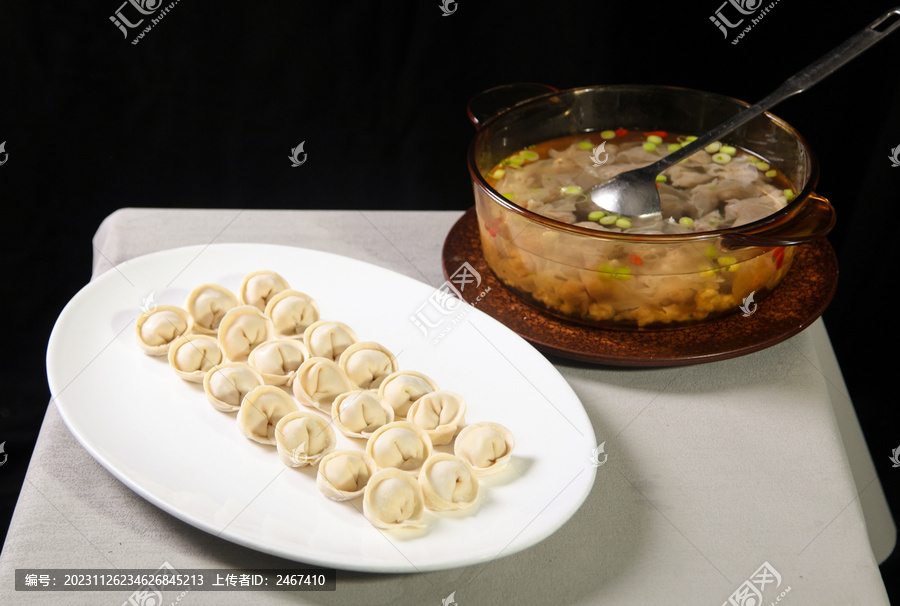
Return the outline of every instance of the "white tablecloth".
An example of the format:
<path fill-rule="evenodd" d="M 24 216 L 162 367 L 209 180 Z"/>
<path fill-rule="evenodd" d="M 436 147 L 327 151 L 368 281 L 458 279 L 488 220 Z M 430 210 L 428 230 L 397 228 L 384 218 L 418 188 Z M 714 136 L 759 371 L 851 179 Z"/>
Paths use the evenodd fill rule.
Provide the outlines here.
<path fill-rule="evenodd" d="M 555 534 L 528 550 L 484 565 L 415 575 L 380 575 L 339 571 L 335 592 L 307 593 L 189 592 L 178 604 L 439 604 L 454 591 L 457 604 L 722 604 L 766 562 L 781 575 L 781 584 L 764 586 L 763 603 L 804 604 L 888 604 L 878 566 L 892 551 L 897 533 L 822 321 L 773 348 L 732 360 L 679 368 L 637 370 L 599 367 L 553 359 L 556 366 L 581 399 L 609 458 L 599 470 L 593 491 L 577 514 Z M 122 604 L 132 592 L 15 592 L 14 569 L 35 568 L 156 569 L 166 561 L 176 568 L 291 568 L 303 566 L 208 536 L 146 502 L 109 474 L 72 437 L 51 401 L 0 559 L 0 604 Z M 277 211 L 122 209 L 104 220 L 94 239 L 94 277 L 127 259 L 166 248 L 215 242 L 268 242 L 324 250 L 371 262 L 436 286 L 443 282 L 440 255 L 442 241 L 460 212 Z M 179 591 L 164 591 L 164 605 L 176 600 Z"/>

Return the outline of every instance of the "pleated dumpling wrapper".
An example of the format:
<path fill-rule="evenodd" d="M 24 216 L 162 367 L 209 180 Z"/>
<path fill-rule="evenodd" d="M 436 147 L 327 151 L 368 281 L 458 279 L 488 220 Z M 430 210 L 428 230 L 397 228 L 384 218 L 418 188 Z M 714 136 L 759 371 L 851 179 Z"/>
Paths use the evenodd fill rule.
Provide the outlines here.
<path fill-rule="evenodd" d="M 345 372 L 350 380 L 360 389 L 377 389 L 386 377 L 400 369 L 396 357 L 385 347 L 378 343 L 370 341 L 353 343 L 341 355 L 339 359 L 339 365 Z"/>
<path fill-rule="evenodd" d="M 379 470 L 370 478 L 365 489 L 363 500 L 363 514 L 376 527 L 381 529 L 416 528 L 424 526 L 424 499 L 421 488 L 415 478 L 405 472 L 392 468 Z"/>
<path fill-rule="evenodd" d="M 400 370 L 387 376 L 379 386 L 379 393 L 394 410 L 396 420 L 405 418 L 410 407 L 415 401 L 426 394 L 439 389 L 437 383 L 423 373 L 410 370 Z"/>
<path fill-rule="evenodd" d="M 334 424 L 341 433 L 352 438 L 368 438 L 376 429 L 394 421 L 394 411 L 378 394 L 376 390 L 356 390 L 340 394 L 334 399 L 331 413 Z"/>
<path fill-rule="evenodd" d="M 303 405 L 320 410 L 327 414 L 331 413 L 333 401 L 339 395 L 353 389 L 351 383 L 339 365 L 330 359 L 317 357 L 310 357 L 297 369 L 292 384 L 293 395 Z"/>
<path fill-rule="evenodd" d="M 243 305 L 251 305 L 255 307 L 261 312 L 265 312 L 267 305 L 271 298 L 282 291 L 290 289 L 288 282 L 276 272 L 268 270 L 259 270 L 247 274 L 243 279 L 238 291 L 239 302 Z"/>
<path fill-rule="evenodd" d="M 324 320 L 320 320 L 306 327 L 303 335 L 303 339 L 311 356 L 329 358 L 336 362 L 339 360 L 341 354 L 351 345 L 358 342 L 358 336 L 349 326 L 340 322 Z"/>
<path fill-rule="evenodd" d="M 334 501 L 346 501 L 363 495 L 366 486 L 369 480 L 377 471 L 377 466 L 370 456 L 363 452 L 352 450 L 341 450 L 329 453 L 321 459 L 318 466 L 317 487 L 326 497 Z"/>
<path fill-rule="evenodd" d="M 216 339 L 207 335 L 185 335 L 175 340 L 170 346 L 167 354 L 169 365 L 178 376 L 189 382 L 202 383 L 207 372 L 213 367 L 225 361 L 223 353 Z"/>
<path fill-rule="evenodd" d="M 319 307 L 313 298 L 306 294 L 295 290 L 288 289 L 275 294 L 269 299 L 265 309 L 265 314 L 272 320 L 276 336 L 280 338 L 289 338 L 302 339 L 305 331 L 310 325 L 319 320 Z"/>
<path fill-rule="evenodd" d="M 275 429 L 276 444 L 279 457 L 284 464 L 291 467 L 299 467 L 309 465 L 317 465 L 323 457 L 333 451 L 336 445 L 336 435 L 328 422 L 316 413 L 301 411 L 296 411 L 288 414 L 281 418 Z"/>
<path fill-rule="evenodd" d="M 266 384 L 275 385 L 281 385 L 290 384 L 297 370 L 307 358 L 306 347 L 297 339 L 274 339 L 265 342 L 253 349 L 248 356 L 248 363 L 260 372 Z"/>
<path fill-rule="evenodd" d="M 138 317 L 135 324 L 136 336 L 137 341 L 142 350 L 149 355 L 160 356 L 167 355 L 169 347 L 176 339 L 190 332 L 193 326 L 193 320 L 187 311 L 177 306 L 169 305 L 159 305 L 151 310 L 141 313 Z"/>
<path fill-rule="evenodd" d="M 257 387 L 265 384 L 264 379 L 257 370 L 246 363 L 225 362 L 210 369 L 204 377 L 203 383 L 208 402 L 216 409 L 223 412 L 234 412 L 238 410 L 245 395 Z"/>
<path fill-rule="evenodd" d="M 433 446 L 427 433 L 421 428 L 411 423 L 404 421 L 395 421 L 379 428 L 369 437 L 366 447 L 366 452 L 372 457 L 379 469 L 395 468 L 416 476 L 427 458 L 433 454 Z"/>
<path fill-rule="evenodd" d="M 252 390 L 244 396 L 236 418 L 239 429 L 243 435 L 249 439 L 263 444 L 276 446 L 275 428 L 280 420 L 288 414 L 298 411 L 298 406 L 292 397 L 276 386 L 263 385 Z"/>
<path fill-rule="evenodd" d="M 476 502 L 479 492 L 479 482 L 470 465 L 461 459 L 448 453 L 436 453 L 427 459 L 417 478 L 422 489 L 426 508 L 435 511 L 441 511 L 460 510 L 469 508 Z"/>
<path fill-rule="evenodd" d="M 505 468 L 511 457 L 515 446 L 515 441 L 511 432 L 505 427 L 496 423 L 482 422 L 467 426 L 460 431 L 454 444 L 454 454 L 471 465 L 475 473 L 480 476 L 495 473 Z"/>
<path fill-rule="evenodd" d="M 465 423 L 466 404 L 464 398 L 457 393 L 446 390 L 438 390 L 426 394 L 417 400 L 409 409 L 407 415 L 407 420 L 426 430 L 434 445 L 441 445 L 448 444 Z"/>
<path fill-rule="evenodd" d="M 226 313 L 238 305 L 237 297 L 228 289 L 218 284 L 207 283 L 195 287 L 188 296 L 185 305 L 194 322 L 193 330 L 196 334 L 200 334 L 216 336 L 219 324 Z"/>
<path fill-rule="evenodd" d="M 246 361 L 251 351 L 264 342 L 272 338 L 273 332 L 271 321 L 262 311 L 251 305 L 239 305 L 226 313 L 219 325 L 217 333 L 219 344 L 229 361 L 238 362 Z"/>

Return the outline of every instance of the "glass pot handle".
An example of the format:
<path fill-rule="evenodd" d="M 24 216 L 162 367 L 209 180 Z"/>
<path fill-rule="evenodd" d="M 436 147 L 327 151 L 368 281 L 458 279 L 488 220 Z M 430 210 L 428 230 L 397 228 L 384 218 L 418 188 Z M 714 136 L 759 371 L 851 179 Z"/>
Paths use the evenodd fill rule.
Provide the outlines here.
<path fill-rule="evenodd" d="M 760 228 L 754 231 L 739 232 L 722 237 L 722 246 L 729 248 L 744 247 L 770 247 L 799 245 L 821 239 L 829 233 L 835 224 L 836 216 L 834 208 L 827 199 L 811 191 L 804 203 L 799 205 L 790 213 L 777 222 Z"/>
<path fill-rule="evenodd" d="M 477 130 L 488 120 L 504 112 L 518 104 L 545 94 L 558 92 L 557 88 L 537 83 L 514 83 L 495 87 L 484 91 L 474 96 L 467 105 L 467 112 L 469 120 Z"/>

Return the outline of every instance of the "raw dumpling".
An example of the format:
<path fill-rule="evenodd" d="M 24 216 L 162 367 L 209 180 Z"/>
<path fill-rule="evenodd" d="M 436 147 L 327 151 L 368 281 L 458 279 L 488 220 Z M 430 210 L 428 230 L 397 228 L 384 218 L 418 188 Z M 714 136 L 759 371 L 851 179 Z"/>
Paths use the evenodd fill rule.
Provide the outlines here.
<path fill-rule="evenodd" d="M 215 338 L 205 335 L 185 335 L 175 340 L 170 346 L 167 356 L 170 366 L 178 376 L 190 382 L 201 383 L 209 370 L 224 361 L 224 355 Z"/>
<path fill-rule="evenodd" d="M 259 309 L 250 305 L 240 305 L 227 312 L 220 323 L 217 334 L 219 344 L 229 361 L 242 362 L 247 360 L 250 352 L 259 345 L 271 338 L 273 330 L 271 322 Z"/>
<path fill-rule="evenodd" d="M 289 413 L 298 411 L 298 406 L 291 396 L 278 387 L 267 385 L 263 385 L 254 389 L 245 395 L 237 414 L 237 421 L 239 429 L 244 436 L 251 440 L 268 445 L 276 445 L 275 434 L 275 428 L 278 422 Z"/>
<path fill-rule="evenodd" d="M 344 372 L 338 364 L 327 358 L 310 357 L 296 371 L 292 385 L 294 395 L 300 403 L 310 407 L 316 408 L 327 414 L 331 413 L 333 401 L 339 395 L 352 389 L 352 385 Z"/>
<path fill-rule="evenodd" d="M 362 495 L 369 480 L 377 471 L 377 466 L 370 456 L 363 452 L 357 451 L 344 450 L 330 452 L 321 459 L 318 466 L 317 487 L 325 496 L 334 501 L 345 501 Z"/>
<path fill-rule="evenodd" d="M 394 421 L 394 411 L 374 390 L 358 390 L 341 394 L 334 399 L 331 412 L 334 423 L 338 430 L 346 436 L 354 438 L 368 438 L 377 428 Z"/>
<path fill-rule="evenodd" d="M 384 379 L 379 387 L 379 393 L 394 410 L 396 418 L 401 419 L 406 417 L 409 408 L 417 399 L 430 392 L 438 390 L 438 385 L 429 377 L 419 372 L 408 370 L 403 370 L 392 373 Z"/>
<path fill-rule="evenodd" d="M 282 291 L 291 288 L 286 280 L 274 271 L 262 270 L 247 274 L 241 284 L 238 293 L 239 302 L 243 305 L 254 305 L 260 312 L 264 312 L 269 301 L 273 296 Z"/>
<path fill-rule="evenodd" d="M 510 459 L 515 443 L 512 433 L 504 426 L 494 423 L 483 422 L 467 426 L 457 436 L 454 446 L 454 453 L 472 466 L 476 475 L 484 475 L 497 472 L 504 468 Z"/>
<path fill-rule="evenodd" d="M 291 467 L 296 467 L 318 464 L 321 458 L 334 450 L 336 442 L 336 436 L 330 425 L 321 417 L 315 413 L 296 411 L 283 416 L 276 426 L 275 431 L 276 444 L 279 456 L 283 463 Z"/>
<path fill-rule="evenodd" d="M 407 420 L 426 430 L 434 445 L 441 445 L 449 443 L 465 422 L 466 403 L 462 396 L 456 393 L 445 390 L 439 390 L 428 393 L 417 400 L 408 410 Z"/>
<path fill-rule="evenodd" d="M 468 508 L 476 502 L 479 492 L 479 483 L 471 467 L 463 460 L 453 455 L 446 453 L 435 453 L 431 458 L 427 459 L 417 479 L 423 491 L 425 505 L 429 510 L 439 511 L 458 510 Z"/>
<path fill-rule="evenodd" d="M 367 443 L 366 451 L 375 461 L 379 469 L 392 467 L 416 475 L 425 461 L 433 452 L 433 446 L 429 437 L 423 429 L 411 423 L 403 421 L 395 421 L 379 428 L 372 434 Z"/>
<path fill-rule="evenodd" d="M 349 346 L 358 341 L 356 333 L 348 326 L 340 322 L 320 320 L 308 326 L 304 332 L 304 341 L 311 356 L 323 357 L 338 361 L 340 356 Z"/>
<path fill-rule="evenodd" d="M 266 384 L 275 385 L 289 384 L 293 379 L 295 373 L 307 357 L 306 350 L 302 343 L 294 339 L 275 339 L 261 344 L 251 351 L 248 357 L 248 363 L 256 369 L 262 376 Z"/>
<path fill-rule="evenodd" d="M 150 355 L 167 355 L 170 344 L 178 338 L 189 333 L 193 325 L 193 320 L 187 311 L 179 307 L 171 305 L 160 305 L 151 311 L 141 313 L 135 324 L 137 342 L 144 352 Z"/>
<path fill-rule="evenodd" d="M 386 347 L 374 342 L 357 342 L 347 348 L 341 355 L 339 359 L 340 366 L 346 373 L 349 379 L 361 389 L 377 389 L 386 377 L 399 369 L 396 358 Z"/>
<path fill-rule="evenodd" d="M 257 370 L 245 363 L 238 363 L 226 362 L 210 369 L 203 378 L 204 390 L 211 405 L 218 410 L 224 412 L 233 412 L 239 410 L 241 402 L 246 394 L 252 390 L 264 384 L 264 380 Z"/>
<path fill-rule="evenodd" d="M 421 488 L 415 478 L 399 470 L 390 468 L 379 471 L 370 478 L 365 489 L 363 504 L 363 514 L 376 528 L 387 529 L 424 526 L 424 499 Z"/>
<path fill-rule="evenodd" d="M 265 314 L 272 320 L 276 336 L 284 338 L 302 338 L 307 327 L 319 320 L 319 311 L 318 306 L 312 297 L 298 291 L 287 289 L 279 292 L 270 298 L 265 308 Z"/>
<path fill-rule="evenodd" d="M 217 284 L 203 284 L 193 289 L 186 300 L 185 307 L 193 319 L 193 331 L 198 334 L 216 335 L 219 324 L 226 313 L 238 305 L 237 297 L 229 290 Z"/>

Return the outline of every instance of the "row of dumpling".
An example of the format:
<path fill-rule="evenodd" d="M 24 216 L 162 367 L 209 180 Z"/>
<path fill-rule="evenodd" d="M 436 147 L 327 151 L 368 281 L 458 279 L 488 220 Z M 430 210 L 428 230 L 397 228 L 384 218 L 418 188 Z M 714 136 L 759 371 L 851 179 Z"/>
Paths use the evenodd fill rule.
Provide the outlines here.
<path fill-rule="evenodd" d="M 461 395 L 438 388 L 433 380 L 417 371 L 399 370 L 395 355 L 376 342 L 360 342 L 355 332 L 344 323 L 319 320 L 318 306 L 310 296 L 294 290 L 274 271 L 257 271 L 244 277 L 237 295 L 216 284 L 202 284 L 190 292 L 184 308 L 164 305 L 141 314 L 136 324 L 137 341 L 149 355 L 165 355 L 176 374 L 187 381 L 202 382 L 210 405 L 223 412 L 238 412 L 238 425 L 243 435 L 258 442 L 277 446 L 282 461 L 291 466 L 318 465 L 318 486 L 325 495 L 337 501 L 364 495 L 364 512 L 373 524 L 383 528 L 421 525 L 423 510 L 463 509 L 478 499 L 478 475 L 500 470 L 510 458 L 514 442 L 509 430 L 494 423 L 481 423 L 464 428 L 466 405 Z M 314 413 L 301 412 L 296 402 L 328 414 L 339 431 L 348 437 L 368 440 L 366 451 L 335 451 L 336 436 L 330 424 Z M 448 444 L 459 431 L 454 455 L 433 452 L 433 446 Z M 292 390 L 295 399 L 278 386 Z"/>

